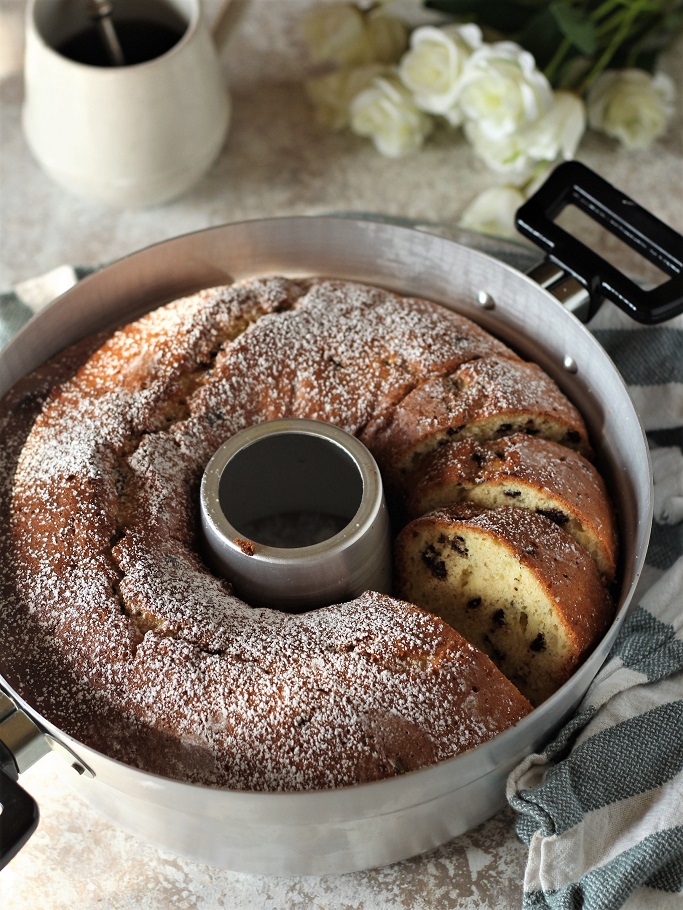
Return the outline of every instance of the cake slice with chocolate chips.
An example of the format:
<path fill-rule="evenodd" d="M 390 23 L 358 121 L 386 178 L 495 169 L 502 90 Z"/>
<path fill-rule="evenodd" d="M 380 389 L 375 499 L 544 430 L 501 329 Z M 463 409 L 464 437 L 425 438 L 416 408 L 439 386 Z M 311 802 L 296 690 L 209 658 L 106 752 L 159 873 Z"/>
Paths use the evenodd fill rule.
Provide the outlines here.
<path fill-rule="evenodd" d="M 397 595 L 441 617 L 474 645 L 486 653 L 533 705 L 538 705 L 560 687 L 570 676 L 605 631 L 614 614 L 612 604 L 592 558 L 569 533 L 545 515 L 512 506 L 487 509 L 465 502 L 431 512 L 407 524 L 398 536 L 395 547 Z"/>

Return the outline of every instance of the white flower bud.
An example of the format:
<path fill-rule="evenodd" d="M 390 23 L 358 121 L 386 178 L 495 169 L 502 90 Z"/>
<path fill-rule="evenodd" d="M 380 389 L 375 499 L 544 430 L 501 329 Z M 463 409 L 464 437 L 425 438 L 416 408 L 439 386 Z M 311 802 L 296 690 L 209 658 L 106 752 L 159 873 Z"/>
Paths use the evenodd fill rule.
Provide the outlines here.
<path fill-rule="evenodd" d="M 536 161 L 554 162 L 558 157 L 566 160 L 573 158 L 586 129 L 586 109 L 581 99 L 573 93 L 560 90 L 554 93 L 552 106 L 534 123 L 527 128 L 525 135 L 528 153 Z"/>
<path fill-rule="evenodd" d="M 369 12 L 366 18 L 366 28 L 370 45 L 372 49 L 372 60 L 379 63 L 388 64 L 393 64 L 397 62 L 407 47 L 408 39 L 408 31 L 404 23 L 396 17 L 386 14 L 380 7 Z"/>
<path fill-rule="evenodd" d="M 327 5 L 313 6 L 302 20 L 302 34 L 313 62 L 325 62 L 345 66 L 370 62 L 370 46 L 362 12 L 352 3 L 338 2 Z"/>
<path fill-rule="evenodd" d="M 370 64 L 366 66 L 342 68 L 326 74 L 308 79 L 305 84 L 306 91 L 315 108 L 316 119 L 323 126 L 333 130 L 340 130 L 349 126 L 350 109 L 353 99 L 362 91 L 370 85 L 377 76 L 387 73 L 388 69 L 378 64 Z"/>
<path fill-rule="evenodd" d="M 407 28 L 398 18 L 388 15 L 381 9 L 364 12 L 353 3 L 339 2 L 312 7 L 302 20 L 302 33 L 312 61 L 316 63 L 325 63 L 345 67 L 375 63 L 396 63 L 407 46 Z"/>
<path fill-rule="evenodd" d="M 399 73 L 404 85 L 412 91 L 418 107 L 427 112 L 444 116 L 454 125 L 459 125 L 462 119 L 460 110 L 457 105 L 465 63 L 482 43 L 482 33 L 476 25 L 470 25 L 440 28 L 426 26 L 416 29 L 411 35 L 410 48 L 400 61 Z"/>
<path fill-rule="evenodd" d="M 515 132 L 494 138 L 485 130 L 479 122 L 472 120 L 465 123 L 464 128 L 465 134 L 475 154 L 491 171 L 505 176 L 508 181 L 520 184 L 525 182 L 531 175 L 535 162 L 529 154 L 527 143 L 523 132 Z"/>
<path fill-rule="evenodd" d="M 671 79 L 663 73 L 653 76 L 640 69 L 624 69 L 604 72 L 596 79 L 587 96 L 588 119 L 591 127 L 617 139 L 628 149 L 646 149 L 656 139 L 664 134 L 674 113 L 675 87 Z"/>
<path fill-rule="evenodd" d="M 355 97 L 351 105 L 350 123 L 352 131 L 358 135 L 371 138 L 378 151 L 389 157 L 400 157 L 419 149 L 432 127 L 432 120 L 417 108 L 410 93 L 396 76 L 376 78 L 370 86 Z"/>
<path fill-rule="evenodd" d="M 533 56 L 512 42 L 499 42 L 483 46 L 472 54 L 466 64 L 460 96 L 460 106 L 466 120 L 476 122 L 481 131 L 496 140 L 508 136 L 535 121 L 552 106 L 552 90 L 546 77 L 537 69 Z"/>
<path fill-rule="evenodd" d="M 464 211 L 459 223 L 462 228 L 500 237 L 519 238 L 515 226 L 515 213 L 525 200 L 523 193 L 519 190 L 511 186 L 501 186 L 487 189 L 474 199 Z"/>

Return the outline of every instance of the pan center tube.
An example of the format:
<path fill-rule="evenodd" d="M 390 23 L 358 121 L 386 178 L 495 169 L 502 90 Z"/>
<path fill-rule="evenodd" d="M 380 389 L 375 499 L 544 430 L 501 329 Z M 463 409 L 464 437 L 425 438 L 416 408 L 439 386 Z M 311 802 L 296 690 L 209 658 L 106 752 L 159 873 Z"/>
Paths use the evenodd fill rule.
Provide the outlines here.
<path fill-rule="evenodd" d="M 286 419 L 263 422 L 234 435 L 215 452 L 203 475 L 200 493 L 201 527 L 207 558 L 214 569 L 233 583 L 236 593 L 254 606 L 267 606 L 290 612 L 300 612 L 352 599 L 367 589 L 388 593 L 391 589 L 390 529 L 380 472 L 370 452 L 355 437 L 330 424 L 308 419 Z"/>

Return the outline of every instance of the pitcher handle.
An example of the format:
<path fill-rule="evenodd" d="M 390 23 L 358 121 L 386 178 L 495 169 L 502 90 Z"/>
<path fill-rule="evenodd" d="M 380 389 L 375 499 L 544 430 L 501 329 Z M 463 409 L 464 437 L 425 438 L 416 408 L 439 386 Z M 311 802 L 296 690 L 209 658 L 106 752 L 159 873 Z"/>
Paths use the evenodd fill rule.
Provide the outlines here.
<path fill-rule="evenodd" d="M 243 15 L 250 0 L 224 0 L 216 14 L 210 29 L 212 37 L 218 51 L 222 49 L 227 42 Z"/>

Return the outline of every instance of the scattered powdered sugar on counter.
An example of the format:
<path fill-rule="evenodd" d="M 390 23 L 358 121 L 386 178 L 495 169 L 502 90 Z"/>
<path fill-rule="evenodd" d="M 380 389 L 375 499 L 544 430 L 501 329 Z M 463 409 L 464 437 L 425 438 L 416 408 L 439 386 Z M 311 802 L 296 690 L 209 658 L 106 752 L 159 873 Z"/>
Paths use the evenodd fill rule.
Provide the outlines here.
<path fill-rule="evenodd" d="M 21 777 L 24 786 L 35 796 L 41 807 L 41 825 L 25 847 L 3 872 L 3 910 L 24 910 L 28 907 L 48 907 L 52 910 L 100 910 L 159 910 L 170 907 L 186 910 L 362 910 L 507 910 L 521 906 L 526 847 L 515 834 L 512 813 L 508 809 L 480 826 L 427 853 L 399 863 L 355 873 L 317 877 L 276 877 L 223 871 L 162 851 L 124 831 L 103 817 L 65 783 L 71 773 L 56 755 L 47 757 Z"/>

